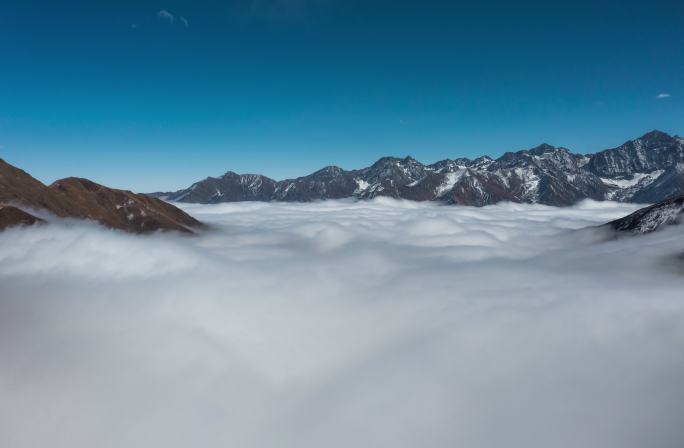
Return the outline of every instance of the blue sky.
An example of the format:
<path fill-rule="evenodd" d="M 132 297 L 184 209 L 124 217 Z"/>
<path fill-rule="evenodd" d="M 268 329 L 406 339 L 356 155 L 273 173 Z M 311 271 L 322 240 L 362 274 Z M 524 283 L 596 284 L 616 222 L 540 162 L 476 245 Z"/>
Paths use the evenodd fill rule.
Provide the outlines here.
<path fill-rule="evenodd" d="M 277 178 L 303 175 L 330 163 L 348 168 L 364 167 L 383 155 L 411 155 L 425 162 L 462 156 L 496 155 L 546 142 L 584 153 L 611 147 L 656 128 L 672 133 L 684 134 L 684 1 L 484 1 L 480 2 L 352 0 L 268 0 L 66 1 L 0 0 L 0 156 L 47 182 L 73 174 L 110 185 L 142 191 L 178 189 L 209 175 L 218 175 L 228 170 L 262 173 Z"/>

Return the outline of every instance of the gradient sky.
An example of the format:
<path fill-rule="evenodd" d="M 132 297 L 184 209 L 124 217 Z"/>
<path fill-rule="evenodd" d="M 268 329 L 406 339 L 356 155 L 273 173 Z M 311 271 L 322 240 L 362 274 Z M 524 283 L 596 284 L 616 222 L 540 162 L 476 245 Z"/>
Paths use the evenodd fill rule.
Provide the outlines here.
<path fill-rule="evenodd" d="M 586 153 L 611 147 L 656 128 L 672 133 L 684 134 L 684 3 L 680 1 L 507 1 L 261 0 L 69 1 L 0 0 L 0 156 L 46 182 L 74 174 L 109 185 L 143 191 L 179 189 L 199 179 L 229 171 L 262 173 L 278 179 L 308 173 L 323 166 L 362 167 L 385 155 L 412 156 L 426 162 L 462 156 L 498 155 L 507 150 L 522 149 L 546 142 Z"/>

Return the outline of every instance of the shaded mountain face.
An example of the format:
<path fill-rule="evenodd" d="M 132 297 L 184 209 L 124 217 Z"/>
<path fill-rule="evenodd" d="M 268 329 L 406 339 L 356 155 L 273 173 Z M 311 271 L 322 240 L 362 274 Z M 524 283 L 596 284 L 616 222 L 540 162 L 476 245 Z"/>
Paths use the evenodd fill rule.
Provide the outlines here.
<path fill-rule="evenodd" d="M 587 166 L 590 171 L 602 177 L 613 178 L 617 177 L 628 178 L 637 174 L 648 173 L 666 168 L 684 160 L 684 139 L 658 131 L 652 131 L 635 140 L 629 141 L 619 147 L 594 154 L 589 161 Z"/>
<path fill-rule="evenodd" d="M 176 202 L 203 203 L 236 202 L 243 201 L 268 201 L 273 197 L 276 187 L 276 181 L 264 176 L 248 174 L 240 175 L 233 172 L 229 172 L 218 178 L 210 177 L 194 184 L 189 188 L 180 192 L 172 193 L 162 193 L 155 196 L 162 196 L 173 195 Z"/>
<path fill-rule="evenodd" d="M 199 222 L 178 208 L 161 200 L 141 194 L 135 194 L 129 191 L 113 189 L 100 185 L 86 179 L 70 178 L 60 180 L 49 186 L 43 184 L 26 173 L 0 159 L 0 204 L 9 209 L 9 213 L 17 214 L 10 209 L 21 207 L 37 210 L 43 210 L 60 217 L 93 220 L 110 228 L 119 229 L 134 233 L 142 233 L 160 230 L 173 230 L 192 234 L 191 228 L 201 226 Z M 24 215 L 27 224 L 31 224 L 28 218 Z"/>
<path fill-rule="evenodd" d="M 657 131 L 653 131 L 620 146 L 590 155 L 576 154 L 567 149 L 544 144 L 532 149 L 506 153 L 495 160 L 485 156 L 472 160 L 465 158 L 443 160 L 430 165 L 425 165 L 410 157 L 402 158 L 384 157 L 368 168 L 347 171 L 337 167 L 327 167 L 310 175 L 294 179 L 279 181 L 256 175 L 240 175 L 230 172 L 220 178 L 211 178 L 198 182 L 187 189 L 172 193 L 155 194 L 171 201 L 205 203 L 244 201 L 307 201 L 353 197 L 361 199 L 368 199 L 381 196 L 423 201 L 440 201 L 445 203 L 482 206 L 503 201 L 538 203 L 557 206 L 571 205 L 585 199 L 651 203 L 684 192 L 684 139 Z"/>
<path fill-rule="evenodd" d="M 666 226 L 671 225 L 680 224 L 684 222 L 684 195 L 669 199 L 639 210 L 623 218 L 611 222 L 607 225 L 618 231 L 625 232 L 630 232 L 636 234 L 644 234 L 660 230 Z"/>
<path fill-rule="evenodd" d="M 680 164 L 684 163 L 684 139 L 658 131 L 652 131 L 638 139 L 627 142 L 619 147 L 599 152 L 591 156 L 586 168 L 597 175 L 608 188 L 606 198 L 620 201 L 649 203 L 661 201 L 674 195 L 684 193 L 684 167 Z"/>
<path fill-rule="evenodd" d="M 30 214 L 16 207 L 0 205 L 0 231 L 4 230 L 10 227 L 21 226 L 28 226 L 40 223 L 44 223 L 45 221 Z"/>
<path fill-rule="evenodd" d="M 338 199 L 353 196 L 357 188 L 357 185 L 352 174 L 338 167 L 330 166 L 322 169 L 310 175 L 295 179 L 282 181 L 275 184 L 275 191 L 270 200 L 287 201 L 291 202 L 296 201 L 303 202 L 322 199 Z"/>

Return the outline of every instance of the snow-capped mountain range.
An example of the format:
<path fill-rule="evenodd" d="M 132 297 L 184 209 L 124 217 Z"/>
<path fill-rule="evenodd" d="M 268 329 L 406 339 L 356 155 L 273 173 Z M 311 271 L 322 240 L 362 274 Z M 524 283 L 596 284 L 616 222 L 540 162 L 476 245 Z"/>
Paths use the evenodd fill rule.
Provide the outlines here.
<path fill-rule="evenodd" d="M 370 167 L 348 171 L 332 165 L 300 178 L 277 181 L 262 175 L 229 172 L 218 178 L 209 177 L 177 192 L 152 194 L 172 202 L 211 203 L 246 201 L 307 201 L 353 197 L 364 199 L 382 196 L 424 201 L 440 201 L 445 203 L 482 206 L 503 201 L 537 203 L 559 206 L 571 205 L 583 199 L 654 203 L 684 192 L 684 138 L 669 135 L 660 131 L 653 131 L 618 147 L 589 155 L 576 154 L 565 148 L 543 144 L 532 149 L 506 153 L 496 159 L 485 156 L 473 160 L 465 158 L 443 160 L 427 166 L 412 158 L 383 157 Z"/>

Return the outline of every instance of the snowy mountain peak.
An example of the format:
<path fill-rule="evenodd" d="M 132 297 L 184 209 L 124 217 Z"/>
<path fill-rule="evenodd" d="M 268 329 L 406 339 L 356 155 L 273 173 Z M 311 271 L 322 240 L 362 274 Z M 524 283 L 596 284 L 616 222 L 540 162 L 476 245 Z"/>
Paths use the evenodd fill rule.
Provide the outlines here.
<path fill-rule="evenodd" d="M 557 150 L 562 150 L 567 151 L 566 149 L 562 148 L 557 148 L 551 145 L 546 143 L 542 143 L 542 144 L 528 150 L 529 153 L 537 155 L 547 153 L 553 152 Z"/>
<path fill-rule="evenodd" d="M 636 140 L 647 141 L 670 141 L 677 138 L 659 130 L 652 130 Z"/>

